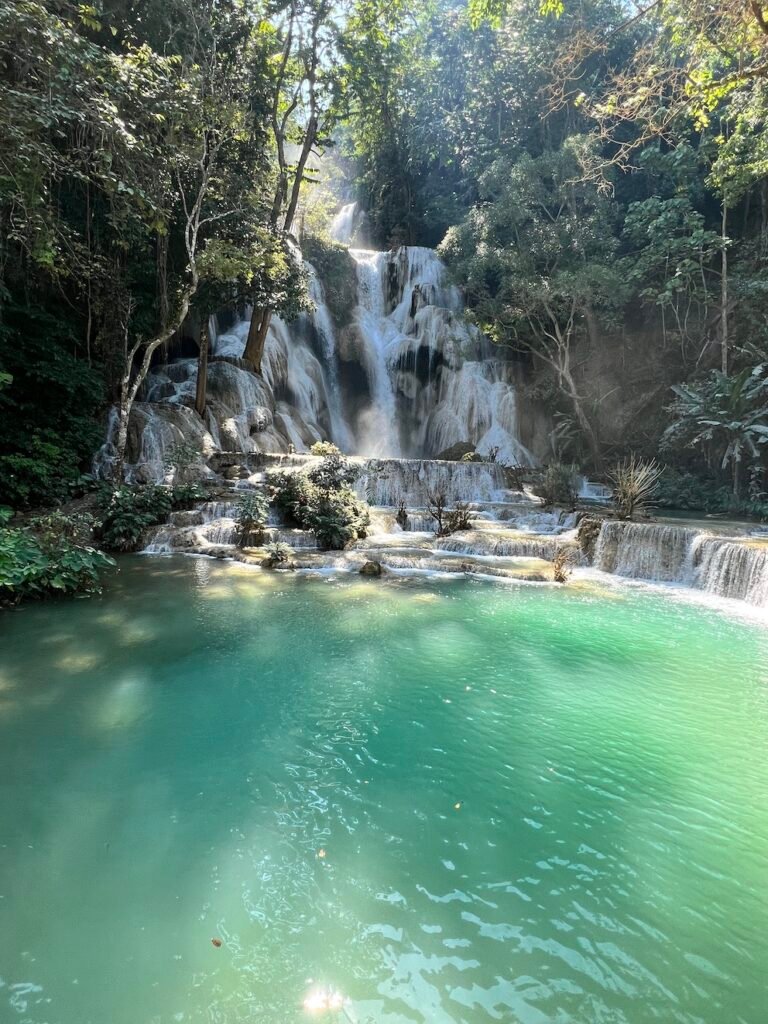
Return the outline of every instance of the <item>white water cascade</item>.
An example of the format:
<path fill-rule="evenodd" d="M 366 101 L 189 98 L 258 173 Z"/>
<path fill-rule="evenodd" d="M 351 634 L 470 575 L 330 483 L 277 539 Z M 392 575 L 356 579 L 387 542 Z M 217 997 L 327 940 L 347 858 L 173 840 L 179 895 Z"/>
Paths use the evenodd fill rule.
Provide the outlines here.
<path fill-rule="evenodd" d="M 601 526 L 595 550 L 594 565 L 605 572 L 631 578 L 655 581 L 675 582 L 722 597 L 739 599 L 760 607 L 768 607 L 768 542 L 744 537 L 722 536 L 702 529 L 659 523 L 644 524 L 605 520 Z"/>
<path fill-rule="evenodd" d="M 513 364 L 464 318 L 461 294 L 446 282 L 444 267 L 433 250 L 419 247 L 402 247 L 393 251 L 349 249 L 357 277 L 354 311 L 348 323 L 336 323 L 326 301 L 323 283 L 311 265 L 307 264 L 312 310 L 290 323 L 274 316 L 266 340 L 261 375 L 253 374 L 242 360 L 251 314 L 228 326 L 211 319 L 207 409 L 203 419 L 194 412 L 197 360 L 188 357 L 153 367 L 134 410 L 129 438 L 127 475 L 133 481 L 160 481 L 166 477 L 169 447 L 183 440 L 192 440 L 206 458 L 215 452 L 252 453 L 304 452 L 317 440 L 332 440 L 346 453 L 383 458 L 430 459 L 459 442 L 473 445 L 481 455 L 497 448 L 499 461 L 528 465 L 535 461 L 520 441 Z M 362 216 L 353 203 L 341 210 L 334 223 L 338 237 L 348 242 L 360 238 Z M 95 462 L 97 471 L 107 472 L 113 453 L 114 417 L 109 435 Z"/>

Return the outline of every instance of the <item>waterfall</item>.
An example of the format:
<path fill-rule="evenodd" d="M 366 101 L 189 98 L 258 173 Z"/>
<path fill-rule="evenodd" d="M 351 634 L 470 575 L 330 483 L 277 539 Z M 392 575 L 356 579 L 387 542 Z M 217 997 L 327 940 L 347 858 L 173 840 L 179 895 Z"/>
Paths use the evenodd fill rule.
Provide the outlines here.
<path fill-rule="evenodd" d="M 449 537 L 439 541 L 439 547 L 446 551 L 497 557 L 525 557 L 552 560 L 558 550 L 564 546 L 563 541 L 555 536 L 538 536 L 521 534 L 513 537 L 500 531 L 495 536 L 493 531 L 465 533 L 459 537 Z M 574 555 L 574 561 L 578 561 L 575 546 L 564 544 Z"/>
<path fill-rule="evenodd" d="M 470 442 L 483 455 L 495 448 L 501 461 L 529 466 L 534 460 L 519 440 L 518 418 L 512 363 L 497 357 L 479 331 L 463 319 L 459 290 L 446 283 L 444 267 L 434 251 L 421 247 L 402 247 L 392 253 L 355 249 L 349 250 L 357 265 L 359 300 L 354 319 L 354 357 L 366 374 L 371 401 L 358 418 L 355 449 L 362 454 L 396 457 L 433 457 L 457 442 Z"/>
<path fill-rule="evenodd" d="M 254 374 L 242 360 L 251 314 L 225 328 L 221 318 L 211 317 L 206 412 L 202 419 L 194 411 L 198 367 L 196 358 L 183 358 L 151 368 L 132 415 L 127 463 L 128 478 L 138 482 L 165 479 L 168 447 L 182 440 L 192 441 L 207 458 L 212 452 L 251 453 L 305 452 L 318 440 L 331 440 L 347 453 L 382 458 L 432 459 L 458 442 L 473 445 L 481 455 L 495 451 L 500 462 L 529 465 L 535 461 L 519 440 L 514 363 L 503 357 L 463 315 L 462 295 L 447 279 L 445 268 L 433 250 L 411 245 L 389 251 L 349 248 L 357 276 L 354 311 L 348 324 L 336 324 L 327 303 L 324 285 L 313 266 L 306 264 L 312 308 L 289 323 L 275 314 L 267 333 L 260 375 Z M 333 229 L 337 237 L 353 244 L 360 236 L 361 212 L 351 203 L 339 212 Z M 107 475 L 115 453 L 113 438 L 108 438 L 94 465 L 99 475 Z M 483 485 L 483 501 L 494 488 Z M 462 501 L 479 496 L 463 492 Z"/>
<path fill-rule="evenodd" d="M 740 599 L 759 606 L 768 606 L 768 547 L 765 543 L 746 541 L 740 542 L 723 538 L 711 538 L 701 534 L 694 543 L 692 555 L 695 585 L 705 591 L 725 597 Z"/>
<path fill-rule="evenodd" d="M 697 531 L 674 525 L 646 524 L 616 521 L 607 521 L 602 524 L 595 551 L 595 566 L 606 572 L 632 578 L 665 581 L 685 581 L 689 575 L 688 558 L 691 546 L 697 535 Z"/>
<path fill-rule="evenodd" d="M 397 338 L 396 328 L 385 312 L 384 282 L 383 276 L 388 254 L 373 251 L 353 250 L 352 254 L 357 266 L 359 304 L 356 311 L 355 322 L 360 342 L 359 356 L 370 386 L 371 403 L 359 419 L 356 442 L 356 451 L 366 454 L 397 457 L 401 454 L 397 425 L 395 391 L 387 363 L 387 349 Z"/>
<path fill-rule="evenodd" d="M 639 579 L 677 582 L 718 596 L 743 600 L 757 606 L 768 606 L 768 543 L 744 538 L 718 536 L 705 530 L 668 524 L 646 524 L 615 521 L 604 521 L 601 526 L 595 550 L 594 565 L 605 572 Z"/>
<path fill-rule="evenodd" d="M 342 206 L 333 219 L 330 228 L 330 235 L 334 240 L 346 245 L 351 245 L 360 241 L 359 237 L 363 234 L 365 226 L 365 215 L 358 203 L 352 202 Z"/>
<path fill-rule="evenodd" d="M 450 505 L 456 502 L 496 501 L 503 497 L 506 484 L 504 467 L 495 463 L 449 462 L 396 459 L 362 460 L 362 471 L 355 484 L 355 489 L 373 505 L 396 507 L 402 502 L 408 506 L 425 507 L 433 495 L 442 494 Z"/>
<path fill-rule="evenodd" d="M 331 424 L 331 439 L 344 451 L 351 451 L 354 442 L 344 416 L 341 389 L 339 380 L 336 344 L 336 334 L 332 318 L 326 303 L 324 288 L 312 264 L 306 263 L 309 274 L 309 292 L 314 305 L 313 324 L 320 342 L 327 382 L 329 413 Z"/>

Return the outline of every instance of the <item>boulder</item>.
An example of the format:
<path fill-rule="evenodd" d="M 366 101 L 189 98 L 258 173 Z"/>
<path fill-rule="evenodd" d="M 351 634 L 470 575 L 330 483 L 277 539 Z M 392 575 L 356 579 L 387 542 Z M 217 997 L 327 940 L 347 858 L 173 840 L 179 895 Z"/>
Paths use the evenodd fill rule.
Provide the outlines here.
<path fill-rule="evenodd" d="M 359 570 L 361 575 L 372 577 L 378 577 L 382 575 L 383 571 L 381 563 L 377 561 L 372 561 L 370 560 L 365 562 Z"/>
<path fill-rule="evenodd" d="M 475 446 L 468 442 L 457 442 L 444 450 L 435 456 L 435 460 L 446 461 L 461 461 L 467 455 L 471 455 L 475 453 Z"/>

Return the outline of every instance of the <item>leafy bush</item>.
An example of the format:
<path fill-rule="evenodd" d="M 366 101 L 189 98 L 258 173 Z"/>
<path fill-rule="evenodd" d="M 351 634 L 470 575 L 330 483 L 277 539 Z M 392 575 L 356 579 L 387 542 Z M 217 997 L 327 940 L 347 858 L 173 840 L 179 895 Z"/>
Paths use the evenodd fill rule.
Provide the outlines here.
<path fill-rule="evenodd" d="M 315 456 L 325 457 L 331 455 L 342 455 L 341 451 L 334 443 L 327 441 L 317 441 L 310 448 L 310 453 Z"/>
<path fill-rule="evenodd" d="M 321 548 L 337 550 L 343 549 L 349 542 L 366 536 L 370 518 L 367 507 L 354 493 L 351 489 L 344 488 L 331 491 L 324 491 L 314 487 L 315 492 L 310 501 L 306 519 L 307 527 L 313 531 Z"/>
<path fill-rule="evenodd" d="M 5 383 L 0 390 L 0 495 L 16 508 L 51 505 L 66 499 L 83 466 L 87 465 L 102 436 L 99 413 L 103 400 L 104 385 L 100 374 L 71 353 L 76 350 L 76 337 L 67 325 L 63 302 L 58 301 L 52 314 L 44 313 L 37 299 L 29 305 L 6 295 L 0 332 L 0 363 Z"/>
<path fill-rule="evenodd" d="M 264 529 L 268 519 L 270 499 L 262 492 L 256 491 L 242 496 L 233 516 L 238 524 L 237 538 L 238 546 L 245 547 L 249 542 L 258 544 L 262 542 Z"/>
<path fill-rule="evenodd" d="M 701 478 L 687 472 L 680 472 L 670 467 L 665 467 L 659 479 L 656 498 L 657 506 L 685 510 L 709 510 L 718 487 L 714 480 Z"/>
<path fill-rule="evenodd" d="M 93 521 L 83 516 L 68 517 L 57 513 L 33 521 L 25 528 L 16 528 L 0 525 L 0 604 L 15 604 L 24 599 L 43 598 L 56 594 L 97 593 L 100 589 L 100 573 L 115 563 L 107 555 L 88 544 L 82 542 L 83 531 L 89 531 Z M 4 514 L 0 519 L 0 523 L 6 522 L 8 517 Z"/>
<path fill-rule="evenodd" d="M 200 467 L 201 459 L 201 453 L 197 445 L 191 441 L 183 441 L 172 444 L 169 448 L 165 460 L 165 466 L 166 472 L 172 472 L 174 482 L 180 484 L 186 484 L 192 475 L 194 470 Z"/>
<path fill-rule="evenodd" d="M 742 515 L 764 520 L 768 518 L 768 495 L 762 494 L 759 490 L 746 499 L 736 499 L 729 486 L 719 485 L 712 477 L 700 477 L 689 472 L 678 471 L 671 467 L 665 467 L 659 479 L 655 504 L 662 508 L 696 511 L 700 511 L 711 514 L 723 514 Z"/>
<path fill-rule="evenodd" d="M 577 481 L 578 471 L 576 466 L 557 462 L 553 462 L 547 466 L 541 479 L 534 489 L 534 493 L 542 499 L 545 507 L 557 506 L 570 510 L 575 508 L 578 494 L 577 487 Z"/>
<path fill-rule="evenodd" d="M 174 484 L 170 489 L 171 503 L 174 510 L 178 510 L 191 508 L 194 504 L 206 500 L 206 492 L 200 484 L 196 483 L 183 483 L 181 484 Z"/>
<path fill-rule="evenodd" d="M 359 468 L 351 463 L 337 449 L 324 457 L 319 464 L 309 469 L 307 476 L 312 483 L 322 490 L 337 490 L 349 488 L 359 475 Z"/>
<path fill-rule="evenodd" d="M 267 544 L 265 549 L 268 556 L 264 561 L 273 567 L 286 564 L 290 561 L 294 554 L 293 550 L 288 544 L 278 541 Z"/>
<path fill-rule="evenodd" d="M 79 546 L 87 546 L 92 543 L 94 531 L 98 524 L 92 515 L 85 513 L 79 513 L 67 515 L 59 510 L 55 510 L 48 513 L 31 518 L 27 523 L 34 532 L 45 550 L 51 550 L 60 544 L 69 544 Z"/>
<path fill-rule="evenodd" d="M 645 460 L 633 454 L 612 468 L 608 475 L 614 486 L 613 502 L 620 517 L 624 519 L 632 519 L 635 514 L 645 515 L 654 498 L 662 469 L 655 460 Z"/>
<path fill-rule="evenodd" d="M 101 520 L 98 530 L 99 537 L 108 550 L 123 551 L 133 551 L 139 546 L 146 530 L 167 520 L 171 511 L 193 507 L 195 503 L 205 499 L 205 492 L 198 484 L 182 484 L 174 487 L 159 485 L 145 485 L 136 487 L 124 486 L 114 490 L 104 488 L 99 502 Z"/>
<path fill-rule="evenodd" d="M 697 384 L 684 384 L 672 386 L 676 397 L 668 409 L 674 420 L 662 436 L 662 447 L 672 448 L 686 446 L 714 455 L 719 459 L 722 469 L 731 468 L 733 494 L 738 499 L 741 494 L 741 471 L 743 463 L 759 464 L 763 445 L 768 444 L 768 369 L 764 363 L 752 368 L 746 367 L 738 375 L 730 376 L 713 370 L 707 379 Z"/>
<path fill-rule="evenodd" d="M 138 547 L 146 530 L 150 527 L 166 520 L 173 507 L 172 493 L 170 488 L 152 485 L 134 488 L 125 486 L 111 492 L 106 491 L 101 500 L 102 520 L 100 530 L 100 537 L 108 550 L 125 551 L 133 551 Z"/>
<path fill-rule="evenodd" d="M 340 455 L 327 455 L 319 465 L 306 472 L 281 472 L 272 475 L 270 479 L 274 503 L 289 521 L 314 533 L 320 547 L 328 549 L 341 549 L 351 541 L 365 536 L 370 519 L 367 507 L 352 490 L 350 484 L 358 472 Z"/>

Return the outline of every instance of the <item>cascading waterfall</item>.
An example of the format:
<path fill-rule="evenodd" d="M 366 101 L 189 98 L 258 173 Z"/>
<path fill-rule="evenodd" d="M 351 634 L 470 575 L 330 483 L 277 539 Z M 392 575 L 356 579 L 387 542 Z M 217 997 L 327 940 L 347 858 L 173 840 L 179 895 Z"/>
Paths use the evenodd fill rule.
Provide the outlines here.
<path fill-rule="evenodd" d="M 616 521 L 606 521 L 602 525 L 596 545 L 594 563 L 602 571 L 631 578 L 662 581 L 682 581 L 688 574 L 689 553 L 697 532 L 677 525 L 635 523 Z"/>
<path fill-rule="evenodd" d="M 126 474 L 131 483 L 168 480 L 172 445 L 190 441 L 201 451 L 204 474 L 229 471 L 239 487 L 262 487 L 266 461 L 278 457 L 283 467 L 300 468 L 313 442 L 330 439 L 361 463 L 356 488 L 371 504 L 393 510 L 402 504 L 408 509 L 403 532 L 390 511 L 372 539 L 395 560 L 419 562 L 426 532 L 435 528 L 424 509 L 435 496 L 443 495 L 448 504 L 467 502 L 472 509 L 472 529 L 430 547 L 432 558 L 552 558 L 563 544 L 573 549 L 573 519 L 534 509 L 528 496 L 510 491 L 503 463 L 532 464 L 532 457 L 519 440 L 514 363 L 504 357 L 463 316 L 461 294 L 447 281 L 444 268 L 434 251 L 419 246 L 384 252 L 350 247 L 356 273 L 356 303 L 349 323 L 335 323 L 320 276 L 307 264 L 312 309 L 288 323 L 274 316 L 266 340 L 261 375 L 254 374 L 242 359 L 251 316 L 226 327 L 212 317 L 205 416 L 194 412 L 198 360 L 189 357 L 153 367 L 131 416 Z M 680 583 L 710 593 L 768 607 L 768 543 L 758 539 L 736 538 L 687 525 L 606 521 L 600 527 L 593 564 L 605 572 L 630 578 Z M 148 551 L 193 550 L 228 555 L 237 537 L 233 503 L 218 502 L 189 513 L 177 513 L 149 539 Z M 336 236 L 349 246 L 364 244 L 363 215 L 350 203 L 335 218 Z M 498 462 L 435 461 L 438 454 L 459 443 L 472 445 L 481 455 L 496 451 Z M 98 475 L 108 475 L 114 462 L 116 418 L 112 413 L 106 441 L 93 464 Z M 271 523 L 267 536 L 301 548 L 313 547 L 313 537 Z M 581 495 L 602 502 L 608 497 L 605 487 L 584 481 Z"/>
<path fill-rule="evenodd" d="M 695 585 L 701 589 L 720 596 L 744 600 L 759 606 L 768 606 L 768 544 L 751 541 L 740 542 L 723 538 L 711 538 L 701 534 L 694 542 L 692 551 Z"/>
<path fill-rule="evenodd" d="M 425 507 L 435 495 L 442 495 L 447 502 L 492 502 L 502 497 L 506 484 L 505 469 L 500 464 L 396 459 L 373 459 L 362 461 L 360 474 L 354 487 L 360 495 L 376 506 L 397 507 L 402 501 L 406 506 Z"/>
<path fill-rule="evenodd" d="M 473 444 L 482 455 L 495 448 L 501 461 L 530 465 L 534 461 L 519 439 L 513 363 L 500 357 L 478 330 L 463 319 L 461 293 L 446 282 L 444 268 L 434 251 L 420 247 L 404 247 L 386 252 L 350 248 L 357 275 L 356 305 L 350 324 L 336 324 L 327 303 L 323 284 L 313 267 L 307 264 L 312 309 L 289 323 L 274 315 L 266 338 L 261 375 L 253 374 L 242 360 L 251 313 L 225 329 L 211 318 L 206 413 L 201 419 L 194 410 L 198 361 L 189 357 L 153 367 L 135 407 L 129 441 L 127 477 L 138 482 L 167 479 L 169 448 L 180 441 L 192 441 L 206 458 L 213 452 L 267 452 L 306 451 L 316 440 L 331 440 L 348 453 L 382 457 L 432 458 L 458 442 Z M 361 239 L 362 214 L 353 203 L 342 209 L 334 222 L 337 236 L 349 245 Z M 114 427 L 95 461 L 94 470 L 106 476 L 114 456 Z"/>
<path fill-rule="evenodd" d="M 499 458 L 508 463 L 531 465 L 534 459 L 520 442 L 512 362 L 500 359 L 480 332 L 462 318 L 460 292 L 445 282 L 445 269 L 433 250 L 420 247 L 402 247 L 392 253 L 350 249 L 357 265 L 359 301 L 346 349 L 366 372 L 371 402 L 358 417 L 355 449 L 362 454 L 396 457 L 433 457 L 458 442 L 470 443 L 483 455 L 496 448 Z"/>
<path fill-rule="evenodd" d="M 597 568 L 609 573 L 643 580 L 677 582 L 718 596 L 743 600 L 757 606 L 768 606 L 768 543 L 755 539 L 718 536 L 705 530 L 662 523 L 634 523 L 606 520 L 601 526 L 595 550 L 594 563 Z"/>

